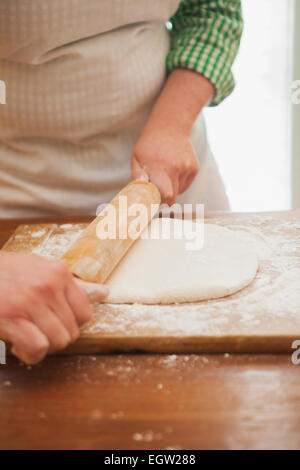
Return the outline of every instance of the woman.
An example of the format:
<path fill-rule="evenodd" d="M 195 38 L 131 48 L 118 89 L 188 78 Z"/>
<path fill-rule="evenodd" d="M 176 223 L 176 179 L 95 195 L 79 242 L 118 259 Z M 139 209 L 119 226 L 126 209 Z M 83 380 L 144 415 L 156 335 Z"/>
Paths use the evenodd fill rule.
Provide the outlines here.
<path fill-rule="evenodd" d="M 90 0 L 85 2 L 75 0 L 0 0 L 0 77 L 7 85 L 7 104 L 0 106 L 0 217 L 9 217 L 49 215 L 94 214 L 99 203 L 109 201 L 130 179 L 145 176 L 159 188 L 163 202 L 170 204 L 174 202 L 204 203 L 207 210 L 223 210 L 228 208 L 226 194 L 208 145 L 201 111 L 205 105 L 217 106 L 234 88 L 231 66 L 238 48 L 242 27 L 240 0 L 125 0 Z M 0 328 L 2 336 L 14 343 L 16 354 L 29 362 L 36 362 L 48 352 L 58 349 L 77 337 L 79 323 L 88 319 L 90 312 L 85 295 L 60 263 L 52 262 L 53 270 L 61 272 L 47 277 L 50 262 L 30 255 L 0 254 L 0 296 L 6 299 L 0 308 Z M 11 280 L 3 279 L 3 266 L 11 279 L 21 279 L 13 288 L 18 294 L 19 304 L 13 307 L 7 289 L 12 293 Z M 58 278 L 68 278 L 68 285 L 59 290 Z M 37 297 L 36 286 L 38 284 L 39 300 L 36 316 L 32 312 Z M 77 295 L 85 303 L 79 310 L 74 299 Z M 60 298 L 55 303 L 47 297 L 50 291 Z M 164 27 L 168 19 L 172 29 Z M 45 293 L 45 284 L 51 289 Z M 37 279 L 33 272 L 40 271 Z"/>

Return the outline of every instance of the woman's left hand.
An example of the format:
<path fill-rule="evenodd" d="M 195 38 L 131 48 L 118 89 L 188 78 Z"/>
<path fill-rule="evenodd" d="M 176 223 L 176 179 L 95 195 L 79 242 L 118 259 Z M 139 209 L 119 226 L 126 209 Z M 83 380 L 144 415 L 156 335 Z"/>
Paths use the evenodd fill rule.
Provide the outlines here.
<path fill-rule="evenodd" d="M 176 201 L 177 195 L 184 192 L 190 186 L 198 171 L 199 165 L 189 138 L 182 130 L 162 123 L 154 125 L 152 123 L 145 127 L 133 150 L 131 159 L 132 177 L 134 179 L 148 177 L 151 182 L 157 186 L 161 194 L 162 202 L 171 205 Z"/>

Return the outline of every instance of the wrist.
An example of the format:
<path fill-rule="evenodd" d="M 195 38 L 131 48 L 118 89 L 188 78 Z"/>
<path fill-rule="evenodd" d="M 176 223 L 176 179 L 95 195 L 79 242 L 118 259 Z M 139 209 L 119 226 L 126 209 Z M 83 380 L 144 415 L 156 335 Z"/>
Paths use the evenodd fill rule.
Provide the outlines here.
<path fill-rule="evenodd" d="M 208 80 L 195 71 L 184 69 L 175 69 L 170 75 L 164 87 L 153 108 L 146 127 L 152 129 L 154 128 L 161 129 L 161 127 L 168 128 L 186 136 L 190 136 L 193 125 L 197 117 L 201 111 L 209 102 L 214 94 L 214 87 Z"/>
<path fill-rule="evenodd" d="M 183 120 L 179 117 L 169 116 L 158 116 L 154 114 L 149 117 L 149 118 L 143 130 L 142 134 L 150 134 L 165 132 L 169 134 L 174 134 L 179 136 L 180 135 L 189 138 L 194 121 L 187 121 Z"/>

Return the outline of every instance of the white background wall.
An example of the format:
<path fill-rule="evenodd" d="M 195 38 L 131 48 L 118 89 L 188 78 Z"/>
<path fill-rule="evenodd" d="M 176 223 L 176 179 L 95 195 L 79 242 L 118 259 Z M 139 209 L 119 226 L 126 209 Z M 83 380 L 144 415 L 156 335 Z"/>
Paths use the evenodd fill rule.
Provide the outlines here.
<path fill-rule="evenodd" d="M 293 59 L 294 57 L 293 66 L 293 80 L 298 81 L 297 92 L 297 103 L 292 106 L 292 182 L 292 202 L 294 208 L 300 208 L 300 104 L 299 99 L 300 93 L 298 92 L 299 88 L 300 72 L 300 0 L 294 0 L 295 11 L 294 20 L 294 42 Z"/>
<path fill-rule="evenodd" d="M 234 73 L 237 85 L 233 94 L 216 108 L 209 108 L 205 111 L 211 147 L 222 173 L 233 211 L 258 211 L 287 209 L 291 207 L 291 166 L 290 123 L 291 99 L 293 19 L 293 0 L 243 0 L 243 11 L 245 24 L 244 33 L 239 54 L 234 65 Z"/>

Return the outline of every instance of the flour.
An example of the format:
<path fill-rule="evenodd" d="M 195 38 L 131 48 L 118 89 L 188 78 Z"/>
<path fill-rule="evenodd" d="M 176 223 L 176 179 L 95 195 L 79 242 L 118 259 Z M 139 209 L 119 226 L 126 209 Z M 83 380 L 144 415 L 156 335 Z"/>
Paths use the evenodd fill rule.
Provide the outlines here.
<path fill-rule="evenodd" d="M 267 332 L 272 328 L 281 332 L 281 319 L 285 319 L 285 324 L 292 332 L 294 327 L 300 324 L 300 223 L 298 219 L 277 221 L 270 217 L 261 215 L 244 217 L 231 224 L 226 223 L 226 227 L 237 231 L 256 248 L 260 258 L 260 268 L 254 281 L 242 291 L 230 296 L 219 299 L 189 304 L 159 305 L 103 305 L 95 304 L 93 308 L 97 319 L 85 327 L 84 332 L 91 333 L 116 333 L 141 335 L 143 331 L 153 331 L 158 330 L 178 336 L 193 335 L 217 335 L 222 333 L 224 326 L 231 327 L 233 333 L 238 332 L 247 334 L 259 326 Z"/>
<path fill-rule="evenodd" d="M 290 331 L 300 325 L 300 221 L 297 215 L 283 218 L 267 216 L 263 215 L 245 215 L 213 219 L 209 221 L 236 231 L 256 249 L 260 258 L 260 268 L 254 281 L 243 290 L 233 295 L 219 299 L 196 303 L 167 305 L 115 304 L 93 304 L 94 318 L 83 330 L 83 335 L 88 333 L 133 335 L 142 336 L 158 330 L 177 336 L 194 335 L 221 335 L 225 327 L 230 327 L 233 334 L 248 334 L 261 327 L 266 333 L 271 330 L 281 334 L 282 318 Z M 59 258 L 83 230 L 86 224 L 63 225 L 55 225 L 45 238 L 45 233 L 41 234 L 41 228 L 33 232 L 41 235 L 41 244 L 34 247 L 33 252 L 49 258 Z M 176 363 L 175 357 L 167 360 Z M 36 245 L 38 239 L 37 235 L 34 239 Z"/>
<path fill-rule="evenodd" d="M 85 224 L 65 224 L 60 226 L 54 226 L 54 229 L 49 233 L 47 237 L 42 243 L 42 244 L 36 247 L 32 251 L 33 253 L 41 255 L 47 258 L 60 258 L 71 245 L 80 235 L 84 228 Z M 36 238 L 38 232 L 34 232 Z M 67 232 L 63 231 L 67 228 Z"/>
<path fill-rule="evenodd" d="M 3 382 L 3 386 L 7 387 L 11 387 L 12 385 L 11 381 L 8 380 Z"/>
<path fill-rule="evenodd" d="M 41 230 L 36 232 L 31 233 L 31 237 L 34 238 L 39 238 L 45 234 L 45 230 Z"/>
<path fill-rule="evenodd" d="M 154 440 L 159 440 L 163 437 L 161 433 L 155 433 L 151 430 L 147 430 L 149 431 L 138 433 L 134 433 L 132 437 L 134 439 L 132 440 L 143 442 L 151 442 Z"/>

